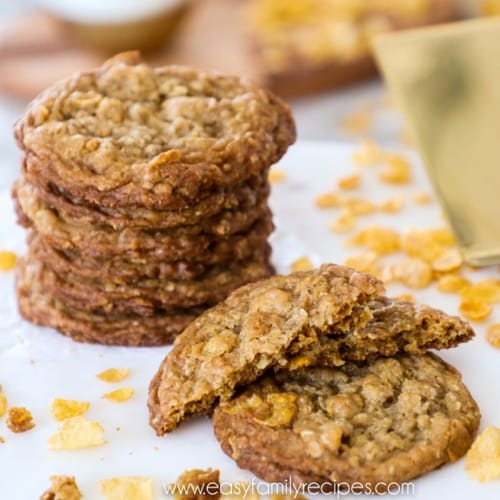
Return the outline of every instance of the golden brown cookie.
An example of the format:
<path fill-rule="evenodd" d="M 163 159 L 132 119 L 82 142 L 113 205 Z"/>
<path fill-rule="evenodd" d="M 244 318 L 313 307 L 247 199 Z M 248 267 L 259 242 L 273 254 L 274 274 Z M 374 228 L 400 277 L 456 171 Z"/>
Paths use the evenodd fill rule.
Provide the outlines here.
<path fill-rule="evenodd" d="M 329 263 L 315 270 L 274 277 L 239 288 L 225 300 L 199 317 L 177 338 L 173 349 L 165 359 L 151 383 L 149 397 L 150 423 L 159 435 L 173 430 L 186 417 L 210 412 L 217 400 L 230 398 L 237 387 L 254 381 L 268 369 L 286 363 L 291 355 L 290 351 L 316 342 L 319 336 L 334 332 L 341 334 L 363 326 L 372 318 L 367 302 L 385 292 L 383 286 L 375 277 Z"/>
<path fill-rule="evenodd" d="M 75 75 L 52 86 L 31 102 L 24 117 L 17 122 L 14 132 L 20 147 L 34 157 L 53 184 L 83 200 L 103 206 L 112 207 L 141 205 L 148 208 L 176 210 L 186 208 L 215 188 L 234 185 L 253 175 L 257 175 L 281 158 L 295 138 L 295 126 L 288 106 L 272 94 L 241 78 L 197 71 L 173 65 L 154 69 L 142 63 L 134 52 L 119 55 L 95 70 Z"/>
<path fill-rule="evenodd" d="M 338 368 L 309 368 L 295 372 L 283 371 L 255 382 L 232 400 L 221 403 L 214 411 L 213 420 L 215 434 L 226 454 L 234 458 L 240 467 L 249 469 L 259 477 L 270 482 L 282 482 L 291 479 L 296 487 L 310 483 L 323 484 L 323 490 L 338 491 L 358 484 L 358 492 L 384 493 L 391 484 L 407 481 L 450 461 L 454 462 L 464 455 L 472 443 L 480 421 L 480 413 L 476 403 L 462 382 L 460 373 L 436 356 L 429 354 L 420 356 L 399 355 L 392 358 L 380 358 L 360 364 L 349 362 Z"/>

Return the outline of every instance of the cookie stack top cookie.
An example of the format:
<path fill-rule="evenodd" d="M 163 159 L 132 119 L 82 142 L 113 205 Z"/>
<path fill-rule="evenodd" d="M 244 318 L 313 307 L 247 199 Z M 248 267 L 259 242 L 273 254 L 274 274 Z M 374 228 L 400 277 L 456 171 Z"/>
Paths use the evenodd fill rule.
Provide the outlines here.
<path fill-rule="evenodd" d="M 135 52 L 119 55 L 93 71 L 78 74 L 51 87 L 29 105 L 26 115 L 15 124 L 15 136 L 24 153 L 21 175 L 13 190 L 19 222 L 29 229 L 27 258 L 19 265 L 18 292 L 20 309 L 24 317 L 38 324 L 52 326 L 78 340 L 127 345 L 152 345 L 168 343 L 202 311 L 218 302 L 241 285 L 273 275 L 268 237 L 274 228 L 268 201 L 270 190 L 267 172 L 295 139 L 295 126 L 288 106 L 272 94 L 240 78 L 174 66 L 152 68 L 140 62 Z"/>
<path fill-rule="evenodd" d="M 95 71 L 79 74 L 50 88 L 31 103 L 26 114 L 15 126 L 15 137 L 40 178 L 70 192 L 82 200 L 108 207 L 140 206 L 149 208 L 176 210 L 190 207 L 194 201 L 211 194 L 213 189 L 231 186 L 260 173 L 280 158 L 295 139 L 295 126 L 288 108 L 275 96 L 241 78 L 196 71 L 181 67 L 152 68 L 139 62 L 138 53 L 127 53 L 116 57 Z"/>

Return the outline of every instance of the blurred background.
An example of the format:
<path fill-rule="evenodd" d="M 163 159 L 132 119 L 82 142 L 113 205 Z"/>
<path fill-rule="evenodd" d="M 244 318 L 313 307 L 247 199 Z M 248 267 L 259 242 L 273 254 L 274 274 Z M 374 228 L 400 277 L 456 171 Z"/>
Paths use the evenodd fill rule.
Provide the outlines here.
<path fill-rule="evenodd" d="M 74 72 L 94 67 L 111 55 L 122 50 L 142 49 L 146 59 L 155 64 L 177 63 L 245 75 L 276 91 L 292 105 L 298 125 L 300 139 L 345 141 L 373 138 L 387 146 L 411 146 L 397 110 L 378 79 L 375 65 L 370 52 L 370 42 L 374 36 L 384 32 L 452 21 L 466 17 L 500 14 L 500 0 L 17 0 L 0 2 L 0 185 L 6 188 L 15 176 L 19 164 L 18 153 L 11 132 L 13 122 L 22 112 L 27 102 L 53 82 Z"/>

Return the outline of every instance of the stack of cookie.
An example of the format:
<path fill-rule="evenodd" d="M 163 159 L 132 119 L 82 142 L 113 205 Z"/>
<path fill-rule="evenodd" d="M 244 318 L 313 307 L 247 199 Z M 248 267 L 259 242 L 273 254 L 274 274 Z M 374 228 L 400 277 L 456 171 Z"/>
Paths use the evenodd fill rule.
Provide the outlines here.
<path fill-rule="evenodd" d="M 462 456 L 471 445 L 480 421 L 479 409 L 456 370 L 427 350 L 449 348 L 471 339 L 475 334 L 468 323 L 427 306 L 385 297 L 382 283 L 372 276 L 330 263 L 315 270 L 274 277 L 241 287 L 227 299 L 198 317 L 180 336 L 151 382 L 149 396 L 150 423 L 159 435 L 172 431 L 185 419 L 193 415 L 212 414 L 215 435 L 228 455 L 266 481 L 292 483 L 297 488 L 312 483 L 322 493 L 352 488 L 369 493 L 382 493 L 398 482 L 404 482 Z"/>
<path fill-rule="evenodd" d="M 93 72 L 79 74 L 50 88 L 31 103 L 25 116 L 16 124 L 15 135 L 24 153 L 22 172 L 13 190 L 20 224 L 28 228 L 29 252 L 18 268 L 18 296 L 21 315 L 38 324 L 54 327 L 80 341 L 127 345 L 153 345 L 169 343 L 193 318 L 243 284 L 269 276 L 273 271 L 267 239 L 274 227 L 267 201 L 269 196 L 268 171 L 295 139 L 295 128 L 288 107 L 275 96 L 238 78 L 197 72 L 182 67 L 151 68 L 141 63 L 133 52 L 115 58 Z"/>

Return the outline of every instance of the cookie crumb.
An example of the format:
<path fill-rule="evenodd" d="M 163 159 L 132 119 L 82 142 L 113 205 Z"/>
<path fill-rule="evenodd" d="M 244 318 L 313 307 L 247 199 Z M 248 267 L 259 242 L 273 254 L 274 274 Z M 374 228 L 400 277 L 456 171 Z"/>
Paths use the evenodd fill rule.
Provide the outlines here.
<path fill-rule="evenodd" d="M 130 372 L 130 368 L 110 368 L 97 374 L 97 378 L 103 381 L 111 383 L 117 383 L 122 381 L 129 376 Z"/>
<path fill-rule="evenodd" d="M 468 477 L 479 482 L 485 482 L 492 481 L 496 479 L 500 479 L 500 429 L 491 425 L 476 439 L 469 450 L 466 455 L 466 470 Z"/>
<path fill-rule="evenodd" d="M 44 492 L 40 498 L 40 500 L 81 500 L 82 495 L 76 483 L 75 477 L 62 475 L 54 475 L 50 476 L 51 486 L 48 490 Z"/>
<path fill-rule="evenodd" d="M 12 407 L 8 409 L 7 415 L 7 419 L 6 423 L 8 428 L 15 433 L 20 433 L 28 431 L 35 427 L 32 415 L 30 411 L 23 407 Z"/>
<path fill-rule="evenodd" d="M 174 492 L 174 500 L 217 500 L 220 496 L 219 470 L 209 468 L 205 470 L 199 469 L 188 470 L 182 473 L 176 481 L 171 487 Z"/>

